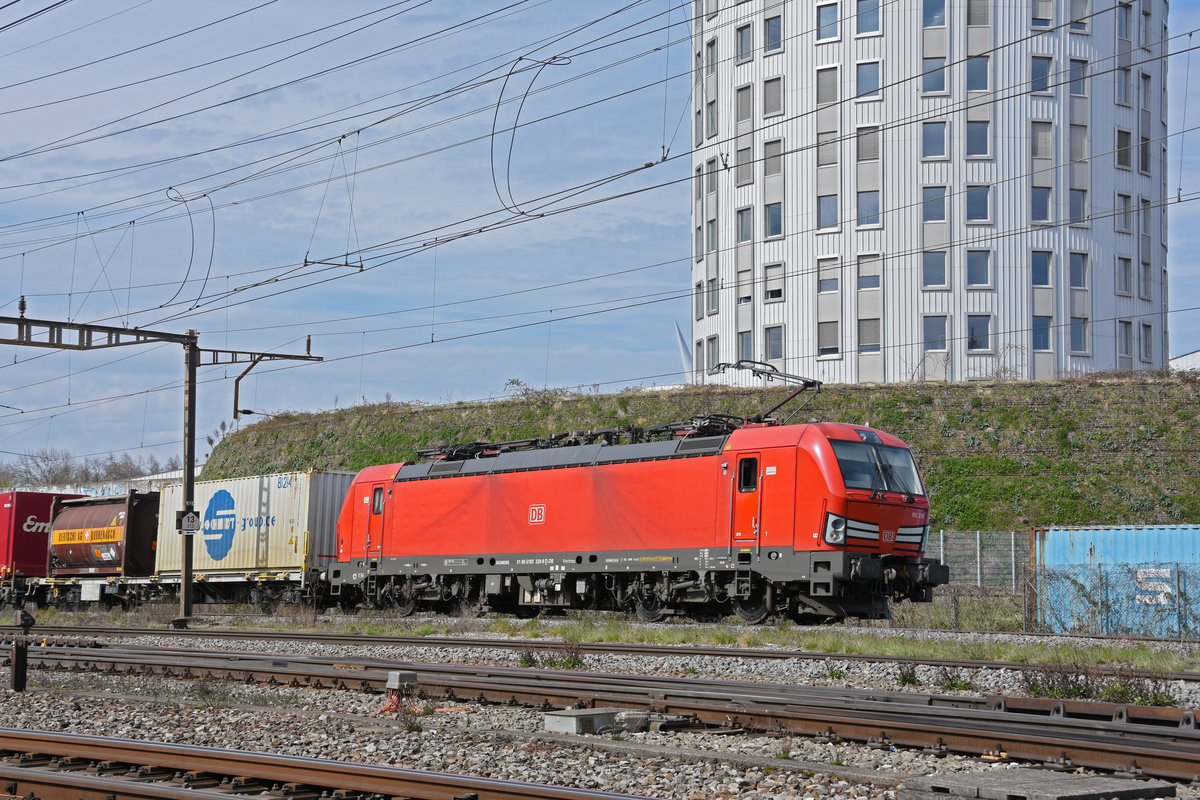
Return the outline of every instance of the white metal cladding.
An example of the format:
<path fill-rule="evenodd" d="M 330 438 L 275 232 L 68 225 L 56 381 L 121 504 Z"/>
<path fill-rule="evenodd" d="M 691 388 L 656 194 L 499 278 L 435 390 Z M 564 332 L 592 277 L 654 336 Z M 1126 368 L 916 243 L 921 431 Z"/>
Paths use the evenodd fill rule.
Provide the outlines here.
<path fill-rule="evenodd" d="M 195 575 L 278 573 L 298 573 L 306 568 L 318 568 L 328 563 L 336 552 L 336 521 L 355 473 L 311 470 L 195 483 L 195 509 L 201 518 L 201 530 L 193 536 L 193 570 Z M 182 484 L 171 484 L 162 490 L 158 535 L 157 568 L 159 575 L 178 575 L 181 569 L 182 537 L 175 529 L 175 510 L 182 509 Z"/>
<path fill-rule="evenodd" d="M 718 361 L 737 360 L 737 331 L 752 319 L 753 355 L 765 360 L 765 328 L 783 326 L 783 369 L 833 382 L 1052 377 L 1095 370 L 1160 368 L 1165 362 L 1166 329 L 1165 168 L 1161 137 L 1165 136 L 1163 37 L 1168 8 L 1166 0 L 1135 1 L 1133 42 L 1117 39 L 1116 3 L 1091 4 L 1086 24 L 1071 26 L 1071 0 L 976 1 L 976 14 L 986 6 L 986 25 L 967 25 L 968 0 L 946 0 L 946 27 L 922 28 L 922 0 L 879 0 L 880 33 L 856 34 L 854 0 L 839 0 L 837 38 L 816 40 L 816 4 L 757 0 L 714 0 L 693 20 L 693 55 L 716 41 L 715 70 L 701 69 L 694 78 L 695 111 L 714 99 L 719 110 L 717 135 L 705 135 L 693 156 L 693 168 L 716 162 L 716 189 L 697 208 L 713 209 L 719 229 L 717 252 L 696 263 L 691 283 L 718 277 L 719 309 L 694 320 L 692 342 L 719 337 Z M 881 353 L 860 357 L 857 341 L 860 297 L 854 269 L 860 254 L 882 255 L 882 280 L 878 291 Z M 829 319 L 831 298 L 817 296 L 816 261 L 833 256 L 843 266 L 837 302 L 839 354 L 817 354 L 817 323 Z M 921 254 L 924 249 L 947 250 L 947 283 L 937 290 L 921 286 Z M 879 166 L 868 170 L 856 161 L 856 129 L 881 125 Z M 882 225 L 868 228 L 855 225 L 857 192 L 879 186 Z M 919 91 L 924 56 L 945 56 L 947 92 L 935 94 Z M 922 158 L 921 121 L 946 121 L 946 157 Z M 947 186 L 946 223 L 922 222 L 922 186 Z M 966 220 L 966 189 L 974 185 L 990 185 L 989 218 L 980 225 Z M 857 66 L 879 62 L 880 99 L 854 99 Z M 946 317 L 947 348 L 929 353 L 923 347 L 923 317 Z M 817 69 L 836 68 L 839 104 L 816 107 Z M 987 284 L 967 286 L 967 250 L 987 250 L 991 257 Z M 1029 125 L 1036 119 L 1052 123 L 1050 158 L 1033 160 Z M 967 157 L 967 122 L 989 121 L 989 154 Z M 763 175 L 764 144 L 777 139 L 784 143 L 783 173 L 768 184 Z M 988 54 L 988 91 L 967 91 L 967 57 Z M 763 267 L 779 262 L 786 268 L 783 302 L 765 299 Z M 763 117 L 763 81 L 783 77 L 783 114 Z M 1032 222 L 1031 191 L 1034 184 L 1051 188 L 1051 225 Z M 831 192 L 837 195 L 838 226 L 816 230 L 817 196 Z M 753 264 L 751 308 L 738 310 L 735 263 Z M 1030 253 L 1036 249 L 1054 253 L 1048 287 L 1033 286 Z M 972 352 L 967 349 L 968 315 L 988 318 L 989 346 Z M 1049 92 L 1029 92 L 1033 56 L 1052 58 Z M 764 204 L 783 201 L 783 237 L 764 239 Z M 763 52 L 763 21 L 782 13 L 783 47 L 772 53 Z M 837 132 L 837 166 L 818 166 L 817 133 Z M 1133 322 L 1134 358 L 1118 361 L 1116 345 L 1119 320 Z M 1088 255 L 1087 285 L 1081 292 L 1070 287 L 1070 253 Z M 739 185 L 735 179 L 736 149 L 751 147 L 754 181 Z M 1087 224 L 1069 226 L 1071 189 L 1087 191 Z M 1087 97 L 1071 94 L 1070 65 L 1073 59 L 1088 62 Z M 1117 193 L 1132 197 L 1133 230 L 1119 229 L 1113 217 Z M 1133 260 L 1133 290 L 1118 293 L 1113 271 L 1120 256 Z M 752 119 L 736 127 L 736 88 L 753 87 Z M 1134 148 L 1130 168 L 1117 168 L 1116 129 L 1129 131 Z M 736 243 L 736 210 L 754 211 L 754 242 Z M 1033 316 L 1051 317 L 1049 347 L 1034 351 Z M 1072 161 L 1071 125 L 1086 126 L 1084 162 Z M 1118 67 L 1132 69 L 1130 102 L 1116 102 Z M 1071 316 L 1088 319 L 1084 348 L 1071 350 Z M 738 59 L 736 31 L 749 24 L 754 54 Z M 729 370 L 701 380 L 751 384 L 758 380 Z M 1150 295 L 1142 297 L 1138 275 L 1144 253 L 1149 260 Z M 1149 174 L 1138 169 L 1140 137 L 1149 138 Z M 1143 322 L 1150 325 L 1151 359 L 1142 359 Z M 1141 110 L 1141 73 L 1151 78 L 1147 110 Z M 1142 43 L 1141 11 L 1151 11 L 1150 40 Z M 1141 199 L 1151 201 L 1149 225 L 1139 215 Z M 1031 18 L 1048 13 L 1048 27 L 1034 27 Z"/>

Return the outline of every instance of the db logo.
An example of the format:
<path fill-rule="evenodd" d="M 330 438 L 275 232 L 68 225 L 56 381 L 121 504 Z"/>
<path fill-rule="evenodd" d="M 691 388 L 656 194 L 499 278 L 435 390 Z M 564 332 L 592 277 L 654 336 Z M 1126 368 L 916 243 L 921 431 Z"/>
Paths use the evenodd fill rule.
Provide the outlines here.
<path fill-rule="evenodd" d="M 529 524 L 534 525 L 540 525 L 545 523 L 546 519 L 546 506 L 542 504 L 538 504 L 529 506 Z"/>
<path fill-rule="evenodd" d="M 888 543 L 895 541 L 895 531 L 888 530 L 884 530 L 882 533 L 882 541 Z"/>

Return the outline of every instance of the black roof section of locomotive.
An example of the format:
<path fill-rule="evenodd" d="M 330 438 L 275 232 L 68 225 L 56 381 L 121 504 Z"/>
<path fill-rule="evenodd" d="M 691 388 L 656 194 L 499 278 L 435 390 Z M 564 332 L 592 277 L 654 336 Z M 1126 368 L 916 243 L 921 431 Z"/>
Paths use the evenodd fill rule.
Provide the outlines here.
<path fill-rule="evenodd" d="M 402 481 L 551 469 L 714 455 L 721 453 L 728 436 L 723 436 L 696 437 L 622 445 L 593 444 L 501 453 L 494 456 L 457 461 L 442 461 L 401 466 L 394 481 Z"/>

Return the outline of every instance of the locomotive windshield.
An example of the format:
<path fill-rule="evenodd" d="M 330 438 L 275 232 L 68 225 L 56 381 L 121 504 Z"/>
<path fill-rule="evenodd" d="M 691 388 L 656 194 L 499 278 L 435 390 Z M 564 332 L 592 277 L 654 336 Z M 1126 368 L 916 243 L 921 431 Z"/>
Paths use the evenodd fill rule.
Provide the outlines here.
<path fill-rule="evenodd" d="M 847 488 L 884 492 L 895 492 L 910 495 L 924 495 L 924 490 L 909 449 L 876 443 L 829 439 L 835 453 Z"/>

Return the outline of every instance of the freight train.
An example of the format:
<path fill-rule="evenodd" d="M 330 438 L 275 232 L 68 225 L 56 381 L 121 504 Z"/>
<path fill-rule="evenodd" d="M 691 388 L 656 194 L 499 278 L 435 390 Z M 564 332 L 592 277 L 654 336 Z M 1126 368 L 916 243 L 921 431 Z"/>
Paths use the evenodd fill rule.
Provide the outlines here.
<path fill-rule="evenodd" d="M 710 619 L 731 613 L 752 624 L 784 614 L 802 622 L 887 616 L 889 600 L 929 601 L 934 587 L 948 581 L 947 567 L 923 556 L 929 529 L 929 503 L 911 453 L 900 439 L 868 427 L 836 423 L 783 424 L 705 417 L 644 430 L 597 431 L 545 440 L 459 445 L 428 452 L 432 460 L 367 467 L 356 474 L 315 471 L 196 483 L 196 508 L 203 513 L 202 529 L 193 539 L 195 603 L 301 603 L 323 608 L 386 608 L 406 615 L 420 609 L 531 614 L 543 609 L 622 609 L 650 622 L 672 613 Z M 126 607 L 151 600 L 174 601 L 179 590 L 183 538 L 169 526 L 182 506 L 180 485 L 160 493 L 135 493 L 125 498 L 56 499 L 45 540 L 48 556 L 43 575 L 8 573 L 0 599 L 72 605 L 92 602 Z"/>

